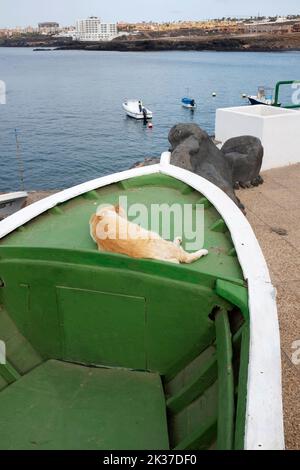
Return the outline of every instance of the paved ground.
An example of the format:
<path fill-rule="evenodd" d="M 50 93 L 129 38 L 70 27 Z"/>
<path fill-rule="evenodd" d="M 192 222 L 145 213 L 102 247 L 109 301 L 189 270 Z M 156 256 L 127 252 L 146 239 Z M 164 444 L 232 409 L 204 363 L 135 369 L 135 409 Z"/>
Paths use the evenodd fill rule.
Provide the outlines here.
<path fill-rule="evenodd" d="M 256 234 L 268 263 L 273 283 L 277 289 L 278 295 L 277 301 L 281 333 L 282 348 L 283 390 L 286 448 L 291 449 L 300 449 L 300 365 L 293 364 L 293 343 L 300 340 L 300 187 L 300 163 L 289 167 L 268 171 L 263 174 L 265 184 L 256 188 L 238 191 L 238 196 L 246 206 L 247 216 Z M 29 203 L 31 203 L 50 194 L 46 192 L 30 194 Z M 300 362 L 300 344 L 298 348 L 299 352 L 298 357 Z"/>
<path fill-rule="evenodd" d="M 286 445 L 288 449 L 300 449 L 300 164 L 268 171 L 263 173 L 265 183 L 261 187 L 239 191 L 238 196 L 246 206 L 247 216 L 256 234 L 267 261 L 270 271 L 273 283 L 277 290 L 278 296 L 277 300 L 281 334 L 282 350 L 283 384 L 283 393 Z M 293 344 L 299 340 L 298 351 L 298 366 L 293 363 Z"/>

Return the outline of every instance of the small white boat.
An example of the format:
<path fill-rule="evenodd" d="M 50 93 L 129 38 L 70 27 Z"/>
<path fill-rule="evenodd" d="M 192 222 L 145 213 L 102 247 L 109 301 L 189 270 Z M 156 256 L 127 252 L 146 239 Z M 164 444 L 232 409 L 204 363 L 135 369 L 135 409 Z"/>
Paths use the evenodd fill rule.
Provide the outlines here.
<path fill-rule="evenodd" d="M 257 95 L 251 95 L 247 96 L 248 99 L 251 105 L 263 105 L 272 106 L 274 105 L 274 101 L 273 96 L 274 89 L 265 87 L 261 85 L 258 89 Z"/>
<path fill-rule="evenodd" d="M 123 104 L 123 108 L 128 116 L 135 119 L 140 120 L 147 120 L 152 119 L 153 115 L 152 111 L 144 107 L 143 102 L 140 100 L 126 100 Z"/>
<path fill-rule="evenodd" d="M 0 220 L 5 218 L 20 210 L 25 204 L 26 200 L 28 196 L 28 192 L 20 192 L 9 193 L 1 195 L 0 196 Z"/>

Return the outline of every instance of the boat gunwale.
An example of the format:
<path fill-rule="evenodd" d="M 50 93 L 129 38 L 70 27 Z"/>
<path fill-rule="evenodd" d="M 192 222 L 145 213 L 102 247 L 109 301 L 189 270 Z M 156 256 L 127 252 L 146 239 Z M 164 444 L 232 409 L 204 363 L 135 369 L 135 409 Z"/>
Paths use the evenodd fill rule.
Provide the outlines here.
<path fill-rule="evenodd" d="M 244 448 L 248 450 L 283 450 L 284 446 L 280 343 L 280 339 L 275 290 L 272 285 L 268 268 L 261 249 L 250 224 L 235 203 L 219 188 L 202 177 L 193 173 L 170 164 L 171 153 L 165 151 L 161 157 L 160 164 L 128 170 L 99 178 L 73 187 L 48 197 L 25 208 L 10 216 L 0 223 L 0 239 L 57 205 L 70 200 L 87 192 L 115 183 L 135 177 L 159 173 L 170 176 L 187 184 L 205 196 L 214 206 L 223 218 L 230 232 L 245 279 L 248 284 L 250 320 L 250 350 L 248 372 L 247 403 Z"/>

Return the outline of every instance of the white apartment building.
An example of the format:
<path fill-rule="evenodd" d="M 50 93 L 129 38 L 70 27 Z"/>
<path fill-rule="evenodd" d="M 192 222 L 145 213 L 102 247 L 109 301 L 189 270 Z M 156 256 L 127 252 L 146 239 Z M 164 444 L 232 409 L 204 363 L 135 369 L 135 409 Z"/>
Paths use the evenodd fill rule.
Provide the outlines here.
<path fill-rule="evenodd" d="M 118 35 L 117 24 L 113 23 L 103 23 L 100 18 L 96 17 L 92 17 L 82 20 L 78 20 L 76 24 L 76 31 L 74 35 L 74 39 L 81 41 L 108 41 L 113 39 Z"/>

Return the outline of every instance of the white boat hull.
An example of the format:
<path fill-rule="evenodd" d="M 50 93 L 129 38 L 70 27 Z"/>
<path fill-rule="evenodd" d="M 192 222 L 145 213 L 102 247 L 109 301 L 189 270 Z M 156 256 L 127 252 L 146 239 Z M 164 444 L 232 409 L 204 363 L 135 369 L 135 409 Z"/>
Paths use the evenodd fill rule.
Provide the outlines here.
<path fill-rule="evenodd" d="M 182 107 L 186 108 L 187 109 L 192 109 L 192 110 L 197 108 L 197 107 L 196 103 L 194 106 L 189 104 L 186 104 L 182 103 Z"/>
<path fill-rule="evenodd" d="M 272 106 L 273 104 L 272 100 L 262 99 L 261 99 L 256 96 L 249 96 L 247 97 L 251 105 L 261 105 Z"/>
<path fill-rule="evenodd" d="M 134 119 L 139 120 L 144 120 L 145 118 L 143 111 L 139 111 L 139 107 L 137 103 L 138 102 L 129 102 L 127 103 L 123 103 L 123 108 L 128 116 Z M 149 109 L 145 108 L 146 112 L 146 117 L 147 119 L 151 119 L 153 118 L 153 114 Z"/>

